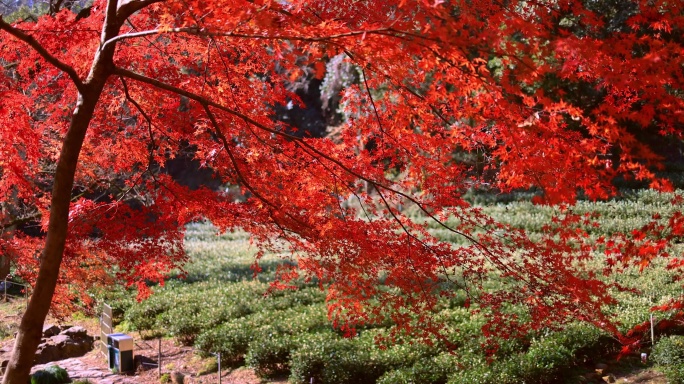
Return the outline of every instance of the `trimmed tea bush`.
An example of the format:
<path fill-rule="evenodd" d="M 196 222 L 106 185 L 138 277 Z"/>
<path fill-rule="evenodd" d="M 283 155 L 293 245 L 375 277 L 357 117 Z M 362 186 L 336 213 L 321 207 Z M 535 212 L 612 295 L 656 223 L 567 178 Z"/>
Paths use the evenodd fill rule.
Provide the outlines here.
<path fill-rule="evenodd" d="M 296 383 L 309 383 L 313 378 L 313 382 L 326 383 L 355 383 L 356 370 L 350 370 L 348 366 L 344 366 L 343 362 L 346 356 L 357 351 L 351 339 L 341 339 L 335 334 L 331 332 L 309 335 L 303 335 L 298 341 L 299 347 L 292 355 L 290 364 L 291 372 L 290 380 Z M 358 383 L 374 382 L 374 381 L 361 381 Z"/>
<path fill-rule="evenodd" d="M 280 336 L 265 334 L 259 338 L 251 342 L 248 347 L 248 352 L 245 357 L 246 364 L 254 368 L 257 375 L 264 377 L 272 376 L 289 372 L 290 353 L 295 347 L 295 342 L 291 336 Z"/>
<path fill-rule="evenodd" d="M 402 356 L 407 357 L 417 352 L 416 356 L 420 356 L 420 349 L 414 349 L 407 346 L 403 354 L 397 349 L 383 351 L 374 346 L 372 332 L 353 339 L 345 339 L 332 332 L 324 332 L 320 333 L 304 335 L 296 340 L 298 348 L 292 353 L 290 363 L 291 372 L 290 381 L 297 383 L 309 383 L 312 377 L 314 382 L 347 384 L 369 384 L 374 383 L 388 370 L 398 367 L 402 359 L 404 364 L 410 364 L 412 360 L 403 360 Z"/>
<path fill-rule="evenodd" d="M 455 355 L 446 353 L 429 358 L 424 358 L 418 361 L 412 366 L 389 371 L 382 375 L 377 382 L 377 384 L 443 384 L 447 382 L 449 375 L 457 371 L 459 362 L 459 358 Z"/>
<path fill-rule="evenodd" d="M 676 335 L 662 338 L 656 343 L 653 349 L 652 358 L 659 368 L 666 376 L 671 384 L 684 384 L 684 336 Z"/>

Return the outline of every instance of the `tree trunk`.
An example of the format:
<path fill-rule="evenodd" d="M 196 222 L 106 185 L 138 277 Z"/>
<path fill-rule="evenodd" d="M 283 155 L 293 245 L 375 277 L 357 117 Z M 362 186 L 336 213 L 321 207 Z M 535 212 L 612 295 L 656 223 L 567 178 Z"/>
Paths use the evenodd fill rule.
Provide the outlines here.
<path fill-rule="evenodd" d="M 71 193 L 78 159 L 88 125 L 92 117 L 99 96 L 99 92 L 95 95 L 79 96 L 76 109 L 72 117 L 71 125 L 65 137 L 56 170 L 52 194 L 49 223 L 46 240 L 41 259 L 39 272 L 28 307 L 22 318 L 15 341 L 13 352 L 3 379 L 3 384 L 25 384 L 28 380 L 36 349 L 41 339 L 43 324 L 49 310 L 59 274 L 59 270 L 66 241 Z"/>
<path fill-rule="evenodd" d="M 19 326 L 11 358 L 2 382 L 4 384 L 24 384 L 28 382 L 37 347 L 41 339 L 44 321 L 49 310 L 57 282 L 68 231 L 68 222 L 72 191 L 78 160 L 87 130 L 107 79 L 114 69 L 113 60 L 115 44 L 110 44 L 96 52 L 90 72 L 79 93 L 77 102 L 69 128 L 63 142 L 55 173 L 51 201 L 48 229 L 38 274 L 30 301 Z M 102 44 L 118 34 L 122 24 L 129 14 L 117 15 L 118 0 L 109 0 L 101 37 Z"/>

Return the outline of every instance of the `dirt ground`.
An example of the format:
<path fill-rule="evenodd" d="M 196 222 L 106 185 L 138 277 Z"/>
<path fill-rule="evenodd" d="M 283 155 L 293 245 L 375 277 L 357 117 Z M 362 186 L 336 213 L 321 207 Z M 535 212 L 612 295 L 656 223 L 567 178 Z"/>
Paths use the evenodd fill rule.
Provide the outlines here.
<path fill-rule="evenodd" d="M 59 365 L 66 369 L 73 379 L 86 379 L 95 384 L 119 384 L 138 383 L 143 384 L 160 383 L 160 370 L 156 365 L 159 354 L 159 340 L 144 340 L 135 331 L 132 335 L 135 343 L 134 354 L 142 361 L 146 362 L 131 375 L 114 375 L 108 368 L 108 362 L 97 348 L 82 357 L 68 359 L 34 367 L 34 371 L 49 365 Z M 194 353 L 191 347 L 179 346 L 171 339 L 161 339 L 162 357 L 161 374 L 182 373 L 185 377 L 184 383 L 218 383 L 218 372 L 199 374 L 211 364 L 211 359 L 203 358 Z M 17 326 L 24 311 L 25 303 L 23 298 L 9 297 L 7 303 L 0 296 L 0 361 L 9 359 Z M 258 379 L 253 370 L 243 367 L 236 368 L 223 366 L 221 374 L 222 383 L 235 384 L 246 384 L 287 383 L 287 379 L 275 380 Z M 77 325 L 86 328 L 90 335 L 96 336 L 100 333 L 98 320 L 77 315 L 66 321 L 61 322 L 49 317 L 45 324 L 68 325 Z"/>
<path fill-rule="evenodd" d="M 50 365 L 58 365 L 66 369 L 72 379 L 88 379 L 91 383 L 106 384 L 129 384 L 138 383 L 143 384 L 160 383 L 160 369 L 155 365 L 158 361 L 158 340 L 151 340 L 147 341 L 139 339 L 135 341 L 134 355 L 143 357 L 147 364 L 140 367 L 133 373 L 127 375 L 115 374 L 109 371 L 106 358 L 96 349 L 81 357 L 58 361 L 34 367 L 34 371 Z M 178 346 L 172 340 L 164 339 L 161 341 L 162 355 L 161 374 L 170 374 L 178 372 L 184 375 L 184 383 L 188 384 L 211 383 L 218 383 L 218 372 L 200 374 L 209 362 L 209 359 L 204 359 L 195 354 L 191 347 Z M 257 377 L 253 370 L 244 367 L 238 368 L 222 367 L 221 378 L 222 383 L 233 384 L 248 384 L 287 383 L 287 379 L 277 380 L 264 380 Z M 8 358 L 12 345 L 12 339 L 7 339 L 0 343 L 0 358 Z M 133 333 L 134 339 L 138 335 Z"/>

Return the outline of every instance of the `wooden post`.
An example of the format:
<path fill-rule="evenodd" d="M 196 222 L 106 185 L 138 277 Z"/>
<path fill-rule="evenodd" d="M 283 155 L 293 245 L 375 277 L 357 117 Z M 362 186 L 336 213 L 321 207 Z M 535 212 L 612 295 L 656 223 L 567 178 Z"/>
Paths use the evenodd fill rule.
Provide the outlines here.
<path fill-rule="evenodd" d="M 162 355 L 161 342 L 161 338 L 159 338 L 158 341 L 158 375 L 161 379 L 162 373 Z"/>

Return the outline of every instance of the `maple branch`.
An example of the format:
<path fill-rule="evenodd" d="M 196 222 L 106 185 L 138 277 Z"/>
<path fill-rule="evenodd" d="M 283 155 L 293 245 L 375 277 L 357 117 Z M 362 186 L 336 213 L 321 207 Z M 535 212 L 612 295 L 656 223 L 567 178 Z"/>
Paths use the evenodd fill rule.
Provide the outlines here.
<path fill-rule="evenodd" d="M 120 2 L 116 11 L 117 20 L 122 21 L 126 19 L 136 12 L 152 4 L 165 1 L 166 0 L 125 0 Z"/>
<path fill-rule="evenodd" d="M 28 44 L 48 62 L 68 75 L 71 79 L 80 93 L 84 91 L 84 86 L 75 69 L 67 64 L 61 61 L 50 53 L 32 36 L 12 26 L 3 20 L 2 15 L 0 15 L 0 29 L 5 31 L 16 38 Z"/>
<path fill-rule="evenodd" d="M 153 125 L 151 117 L 145 112 L 140 104 L 135 100 L 131 96 L 129 92 L 128 86 L 123 77 L 120 76 L 120 80 L 123 86 L 126 99 L 133 104 L 135 108 L 139 111 L 148 124 L 148 131 L 150 139 L 152 145 L 149 156 L 150 160 L 149 161 L 151 165 L 153 159 L 153 155 L 152 150 L 156 149 L 157 145 L 155 141 L 152 129 Z"/>
<path fill-rule="evenodd" d="M 372 96 L 365 72 L 365 70 L 361 69 L 363 80 L 368 97 L 376 118 L 379 127 L 384 139 L 384 136 L 387 136 L 377 108 L 374 100 Z M 383 144 L 382 151 L 384 156 L 384 142 Z M 402 144 L 396 143 L 399 145 L 403 148 Z"/>
<path fill-rule="evenodd" d="M 220 139 L 224 148 L 228 154 L 239 181 L 241 181 L 250 192 L 257 198 L 277 211 L 279 208 L 265 197 L 252 186 L 240 171 L 237 161 L 231 149 L 227 139 L 220 128 L 217 120 L 207 104 L 200 102 L 214 128 L 216 136 Z M 300 220 L 287 212 L 285 214 L 298 224 L 308 229 L 310 226 Z M 271 212 L 270 215 L 274 223 L 282 230 L 284 229 L 281 226 L 273 216 Z"/>
<path fill-rule="evenodd" d="M 440 220 L 427 209 L 425 205 L 408 194 L 385 184 L 371 179 L 346 166 L 340 161 L 322 152 L 311 145 L 301 138 L 266 126 L 242 113 L 210 100 L 204 97 L 163 82 L 125 69 L 119 67 L 115 67 L 112 73 L 127 77 L 156 87 L 174 93 L 187 97 L 198 102 L 204 106 L 211 106 L 240 118 L 252 125 L 267 132 L 284 137 L 296 143 L 311 156 L 311 152 L 335 164 L 347 173 L 367 182 L 376 187 L 384 189 L 399 196 L 403 197 L 414 204 L 431 219 L 446 230 L 461 236 L 469 241 L 484 253 L 489 259 L 496 260 L 496 257 L 486 246 L 471 235 L 453 228 Z"/>
<path fill-rule="evenodd" d="M 426 291 L 422 281 L 411 258 L 410 254 L 411 244 L 411 238 L 415 239 L 418 243 L 423 245 L 426 249 L 433 250 L 430 246 L 411 233 L 396 215 L 392 209 L 389 203 L 384 196 L 379 188 L 375 186 L 377 192 L 390 214 L 393 218 L 401 227 L 408 237 L 408 256 L 407 260 L 412 271 L 417 278 L 420 287 L 424 297 L 426 298 L 426 302 L 428 302 L 428 295 Z M 440 259 L 440 265 L 442 268 L 448 281 L 451 281 L 444 265 Z"/>
<path fill-rule="evenodd" d="M 204 28 L 194 27 L 184 27 L 180 28 L 158 29 L 129 33 L 116 36 L 110 39 L 103 44 L 103 50 L 106 45 L 115 43 L 122 40 L 153 35 L 171 33 L 186 33 L 192 35 L 203 37 L 229 37 L 253 39 L 280 40 L 302 41 L 309 42 L 320 42 L 361 35 L 376 34 L 395 36 L 393 33 L 388 34 L 391 30 L 387 28 L 383 28 L 363 31 L 354 31 L 332 35 L 322 36 L 307 36 L 285 35 L 270 35 L 248 34 L 229 32 L 215 32 L 209 31 Z"/>
<path fill-rule="evenodd" d="M 264 145 L 272 149 L 276 148 L 264 140 L 254 132 L 249 122 L 243 119 L 245 126 L 256 139 Z M 362 200 L 355 191 L 344 183 L 342 183 L 348 191 L 354 195 L 358 199 L 361 209 L 368 220 L 371 220 L 363 204 Z M 224 58 L 220 53 L 217 41 L 211 37 L 210 38 L 211 42 L 219 54 L 218 56 L 220 59 L 226 71 L 228 72 L 228 66 Z M 323 162 L 319 158 L 312 157 L 317 161 L 335 178 L 335 185 L 337 189 L 337 179 L 341 178 Z M 232 88 L 229 88 L 235 105 L 235 110 L 239 110 L 239 106 L 235 98 L 235 94 Z M 341 213 L 346 221 L 346 215 L 345 217 L 344 212 L 338 200 L 338 204 Z M 308 167 L 304 166 L 303 169 L 310 174 L 314 176 Z M 297 162 L 297 160 L 287 154 L 286 157 L 295 162 Z"/>
<path fill-rule="evenodd" d="M 35 221 L 41 218 L 42 214 L 38 211 L 37 211 L 29 215 L 16 218 L 8 222 L 2 223 L 0 226 L 0 232 L 4 231 L 12 227 L 21 225 Z"/>
<path fill-rule="evenodd" d="M 52 15 L 56 14 L 57 12 L 61 7 L 63 0 L 57 0 L 56 2 L 50 1 L 49 4 L 49 14 Z"/>
<path fill-rule="evenodd" d="M 355 58 L 353 54 L 349 50 L 345 49 L 343 50 L 352 61 L 361 68 L 366 68 L 362 70 L 367 91 L 367 92 L 372 102 L 372 97 L 365 78 L 365 70 L 367 69 L 382 76 L 391 83 L 392 83 L 397 90 L 404 89 L 427 104 L 435 115 L 439 117 L 445 124 L 450 125 L 451 123 L 432 103 L 428 103 L 423 95 L 421 95 L 407 86 L 398 81 L 387 74 L 382 72 L 379 67 L 377 71 L 373 69 L 374 65 L 370 60 L 363 58 L 365 65 L 361 64 L 361 61 Z M 400 143 L 395 138 L 395 143 L 408 152 L 408 150 Z M 415 35 L 415 37 L 419 37 L 426 40 L 430 40 L 432 39 L 419 35 Z M 377 117 L 377 110 L 373 104 L 376 115 Z M 392 31 L 399 33 L 399 32 L 392 29 Z M 409 32 L 404 34 L 412 35 Z M 380 125 L 379 118 L 378 121 Z"/>
<path fill-rule="evenodd" d="M 125 96 L 128 101 L 132 103 L 139 112 L 148 123 L 148 132 L 150 139 L 150 143 L 147 168 L 139 176 L 138 180 L 142 180 L 143 176 L 148 172 L 152 173 L 152 168 L 154 161 L 154 152 L 157 148 L 157 144 L 154 138 L 152 129 L 153 127 L 153 122 L 150 116 L 144 111 L 142 107 L 137 101 L 133 99 L 129 92 L 127 84 L 124 78 L 120 76 L 119 78 L 124 88 Z M 136 182 L 123 192 L 118 201 L 120 201 L 134 188 L 137 183 Z"/>
<path fill-rule="evenodd" d="M 209 108 L 207 104 L 201 102 L 201 104 L 214 128 L 214 131 L 216 135 L 220 140 L 230 159 L 239 181 L 243 183 L 248 190 L 265 203 L 275 209 L 278 208 L 272 203 L 263 197 L 259 192 L 255 190 L 243 175 L 239 169 L 237 161 L 233 154 L 227 139 L 221 130 L 217 121 L 214 115 Z"/>

